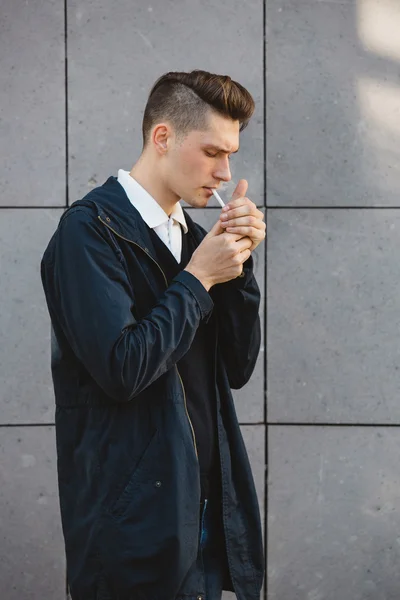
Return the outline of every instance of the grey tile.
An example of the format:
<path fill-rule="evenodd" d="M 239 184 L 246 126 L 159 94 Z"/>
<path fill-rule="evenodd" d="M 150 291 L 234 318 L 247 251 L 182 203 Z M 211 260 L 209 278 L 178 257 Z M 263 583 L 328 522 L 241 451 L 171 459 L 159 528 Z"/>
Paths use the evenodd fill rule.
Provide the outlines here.
<path fill-rule="evenodd" d="M 265 508 L 265 478 L 266 474 L 265 453 L 265 426 L 261 425 L 254 425 L 250 426 L 240 426 L 249 457 L 257 492 L 264 538 Z M 226 598 L 223 596 L 223 600 L 232 600 L 237 596 L 226 593 Z M 264 597 L 264 587 L 261 592 L 260 599 Z"/>
<path fill-rule="evenodd" d="M 268 205 L 339 206 L 398 205 L 400 186 L 398 167 L 400 153 L 398 141 L 398 63 L 395 50 L 397 46 L 395 26 L 399 18 L 399 4 L 359 2 L 353 0 L 314 2 L 299 2 L 295 0 L 270 0 L 267 4 L 267 197 Z"/>
<path fill-rule="evenodd" d="M 263 43 L 262 0 L 243 3 L 237 0 L 216 3 L 212 0 L 197 3 L 188 3 L 183 0 L 169 1 L 167 11 L 164 0 L 141 4 L 137 2 L 133 11 L 130 0 L 88 2 L 68 0 L 69 107 L 70 201 L 74 201 L 121 168 L 130 169 L 141 153 L 141 124 L 143 112 L 151 87 L 158 77 L 169 71 L 186 71 L 199 68 L 217 73 L 228 74 L 250 90 L 258 107 L 249 126 L 242 134 L 240 153 L 232 159 L 233 176 L 236 181 L 243 177 L 248 179 L 254 199 L 262 206 L 264 200 L 263 179 Z"/>
<path fill-rule="evenodd" d="M 233 390 L 233 394 L 239 421 L 244 423 L 261 422 L 264 420 L 264 341 L 262 341 L 261 349 L 257 361 L 255 369 L 249 382 L 240 390 Z M 265 244 L 261 243 L 254 252 L 255 270 L 256 278 L 261 292 L 260 315 L 262 332 L 264 321 L 264 284 Z M 220 208 L 216 209 L 188 209 L 188 212 L 192 219 L 209 231 L 214 224 L 218 220 L 220 213 Z"/>
<path fill-rule="evenodd" d="M 232 390 L 234 400 L 239 422 L 244 423 L 259 423 L 264 421 L 264 366 L 263 364 L 264 350 L 262 346 L 254 371 L 248 383 L 241 390 Z"/>
<path fill-rule="evenodd" d="M 247 425 L 245 426 L 241 426 L 241 430 L 247 450 L 253 474 L 259 502 L 261 517 L 264 522 L 265 496 L 265 425 Z"/>
<path fill-rule="evenodd" d="M 269 600 L 339 600 L 396 600 L 398 596 L 398 566 L 400 558 L 399 515 L 400 485 L 398 462 L 400 434 L 397 428 L 271 426 L 269 430 L 269 509 L 268 546 Z"/>
<path fill-rule="evenodd" d="M 40 277 L 40 261 L 44 251 L 62 213 L 62 209 L 0 209 L 0 232 L 1 280 L 0 304 L 2 308 L 0 312 L 0 335 L 2 342 L 0 350 L 0 393 L 1 423 L 54 422 L 54 404 L 53 389 L 50 372 L 50 322 Z"/>
<path fill-rule="evenodd" d="M 392 209 L 278 210 L 268 209 L 268 339 L 267 343 L 268 369 L 268 417 L 273 422 L 311 422 L 400 423 L 400 406 L 397 400 L 400 389 L 400 353 L 398 339 L 400 306 L 399 283 L 400 279 L 399 252 L 400 211 Z"/>
<path fill-rule="evenodd" d="M 49 427 L 14 427 L 12 428 L 0 428 L 0 454 L 1 474 L 0 507 L 2 518 L 2 542 L 0 548 L 0 576 L 3 600 L 37 600 L 37 598 L 62 600 L 65 596 L 65 563 L 57 487 L 54 429 Z"/>
<path fill-rule="evenodd" d="M 0 178 L 1 191 L 0 206 L 61 206 L 65 204 L 65 92 L 64 41 L 64 13 L 63 2 L 52 0 L 44 0 L 40 2 L 27 2 L 23 0 L 1 0 L 0 46 L 0 150 L 2 158 L 2 168 Z"/>

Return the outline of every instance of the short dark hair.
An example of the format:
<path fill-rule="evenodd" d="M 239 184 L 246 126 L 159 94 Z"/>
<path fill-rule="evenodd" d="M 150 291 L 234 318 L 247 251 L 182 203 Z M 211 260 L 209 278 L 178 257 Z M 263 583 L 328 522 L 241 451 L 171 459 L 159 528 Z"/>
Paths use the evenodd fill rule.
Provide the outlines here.
<path fill-rule="evenodd" d="M 255 105 L 252 95 L 240 84 L 227 76 L 214 74 L 200 70 L 195 70 L 190 72 L 169 72 L 161 76 L 155 83 L 152 88 L 145 108 L 142 127 L 143 141 L 143 147 L 147 144 L 152 127 L 155 123 L 165 121 L 171 122 L 177 132 L 178 136 L 183 137 L 192 130 L 201 130 L 206 128 L 208 112 L 211 109 L 224 116 L 240 122 L 240 132 L 246 127 L 255 109 Z"/>

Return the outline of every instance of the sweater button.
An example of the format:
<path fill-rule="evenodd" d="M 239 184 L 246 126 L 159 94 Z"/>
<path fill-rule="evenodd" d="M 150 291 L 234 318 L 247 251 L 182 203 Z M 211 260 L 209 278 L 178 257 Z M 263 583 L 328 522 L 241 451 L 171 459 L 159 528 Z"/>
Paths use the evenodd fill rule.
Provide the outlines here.
<path fill-rule="evenodd" d="M 155 484 L 156 487 L 159 488 L 162 486 L 162 482 L 160 481 L 156 481 Z"/>
<path fill-rule="evenodd" d="M 197 596 L 197 600 L 204 600 L 202 595 L 198 595 L 200 596 Z"/>

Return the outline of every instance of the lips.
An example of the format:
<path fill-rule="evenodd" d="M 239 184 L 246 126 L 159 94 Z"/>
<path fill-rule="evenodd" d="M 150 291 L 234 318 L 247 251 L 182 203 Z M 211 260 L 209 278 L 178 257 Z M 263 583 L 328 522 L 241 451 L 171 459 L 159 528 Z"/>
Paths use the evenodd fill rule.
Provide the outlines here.
<path fill-rule="evenodd" d="M 204 186 L 203 189 L 205 189 L 206 192 L 211 196 L 213 194 L 212 189 L 216 189 L 214 188 L 209 188 Z"/>

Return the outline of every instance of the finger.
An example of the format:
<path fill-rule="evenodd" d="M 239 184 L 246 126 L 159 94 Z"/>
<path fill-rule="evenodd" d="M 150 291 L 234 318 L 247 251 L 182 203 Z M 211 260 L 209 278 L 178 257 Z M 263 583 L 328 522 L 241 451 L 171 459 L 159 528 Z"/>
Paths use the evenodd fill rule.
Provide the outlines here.
<path fill-rule="evenodd" d="M 239 253 L 240 253 L 247 249 L 248 249 L 252 246 L 253 242 L 250 238 L 246 236 L 247 237 L 242 237 L 240 240 L 235 243 L 235 248 L 238 254 Z"/>
<path fill-rule="evenodd" d="M 257 208 L 255 203 L 247 197 L 240 197 L 234 200 L 230 200 L 225 206 L 222 211 L 222 215 L 228 213 L 233 209 L 237 209 L 237 208 L 245 206 L 252 214 L 257 215 L 262 212 Z"/>
<path fill-rule="evenodd" d="M 242 264 L 250 257 L 252 248 L 248 248 L 241 252 L 239 257 Z"/>
<path fill-rule="evenodd" d="M 234 227 L 227 229 L 228 233 L 231 233 L 245 237 L 247 237 L 254 241 L 261 241 L 265 239 L 266 235 L 264 231 L 250 227 Z"/>
<path fill-rule="evenodd" d="M 250 215 L 239 217 L 235 219 L 231 219 L 226 222 L 222 222 L 221 225 L 225 230 L 227 230 L 232 227 L 237 227 L 237 226 L 241 227 L 245 226 L 252 227 L 265 231 L 266 227 L 265 222 Z"/>
<path fill-rule="evenodd" d="M 208 238 L 215 237 L 219 235 L 224 232 L 224 228 L 222 228 L 221 222 L 219 219 L 213 226 L 206 236 Z"/>
<path fill-rule="evenodd" d="M 231 200 L 234 200 L 241 197 L 245 196 L 247 192 L 248 186 L 248 181 L 244 179 L 240 179 L 232 195 Z"/>
<path fill-rule="evenodd" d="M 232 208 L 226 212 L 221 212 L 220 219 L 223 222 L 230 221 L 228 220 L 247 215 L 251 215 L 256 218 L 260 220 L 264 220 L 264 214 L 259 210 L 257 208 L 253 203 L 249 201 L 249 202 L 242 205 L 236 208 Z"/>
<path fill-rule="evenodd" d="M 221 212 L 220 219 L 223 223 L 233 218 L 238 217 L 249 214 L 251 210 L 249 204 L 245 203 L 233 209 L 229 209 L 226 213 L 225 211 Z"/>
<path fill-rule="evenodd" d="M 231 200 L 230 200 L 228 204 L 226 204 L 224 208 L 222 210 L 222 214 L 230 213 L 229 212 L 230 210 L 244 206 L 249 206 L 253 205 L 252 201 L 248 198 L 244 196 Z"/>
<path fill-rule="evenodd" d="M 241 235 L 237 235 L 233 233 L 229 233 L 225 230 L 223 235 L 225 235 L 229 241 L 233 241 L 235 242 L 241 239 L 246 236 Z"/>

